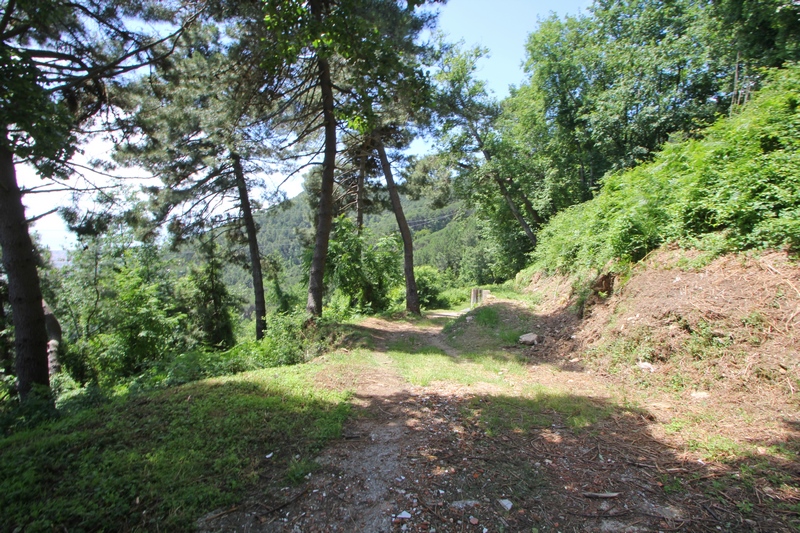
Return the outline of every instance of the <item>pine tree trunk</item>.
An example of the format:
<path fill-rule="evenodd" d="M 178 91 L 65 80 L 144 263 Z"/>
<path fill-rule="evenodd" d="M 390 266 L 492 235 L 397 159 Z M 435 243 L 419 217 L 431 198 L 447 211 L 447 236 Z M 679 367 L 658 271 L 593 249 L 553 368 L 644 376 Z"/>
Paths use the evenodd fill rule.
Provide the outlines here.
<path fill-rule="evenodd" d="M 403 242 L 404 252 L 404 272 L 406 284 L 406 311 L 417 315 L 421 315 L 419 299 L 414 272 L 413 245 L 411 233 L 405 217 L 397 188 L 393 178 L 391 167 L 386 154 L 384 146 L 380 139 L 376 139 L 376 146 L 387 183 L 391 201 Z"/>
<path fill-rule="evenodd" d="M 322 176 L 314 249 L 309 274 L 309 283 L 307 305 L 306 309 L 310 315 L 318 317 L 322 315 L 324 284 L 324 272 L 326 264 L 333 214 L 333 198 L 335 159 L 337 150 L 336 142 L 336 120 L 334 114 L 334 97 L 329 62 L 321 57 L 318 61 L 319 71 L 319 80 L 322 97 L 324 126 L 325 130 L 325 144 Z M 317 2 L 311 1 L 312 11 Z"/>
<path fill-rule="evenodd" d="M 48 339 L 46 330 L 41 290 L 33 244 L 29 235 L 22 202 L 22 195 L 17 183 L 12 152 L 0 145 L 0 245 L 2 249 L 3 263 L 8 279 L 8 289 L 15 334 L 17 388 L 22 399 L 26 399 L 35 383 L 49 388 L 47 348 Z"/>
<path fill-rule="evenodd" d="M 357 183 L 356 212 L 356 227 L 359 234 L 361 234 L 363 230 L 364 208 L 364 193 L 366 170 L 367 154 L 363 153 L 360 158 L 359 165 L 359 171 Z"/>
<path fill-rule="evenodd" d="M 238 190 L 241 209 L 245 224 L 249 249 L 255 301 L 256 325 L 256 339 L 259 340 L 263 338 L 266 327 L 266 307 L 259 248 L 257 238 L 257 233 L 252 213 L 251 205 L 241 163 L 241 157 L 237 154 L 232 154 L 234 173 Z"/>

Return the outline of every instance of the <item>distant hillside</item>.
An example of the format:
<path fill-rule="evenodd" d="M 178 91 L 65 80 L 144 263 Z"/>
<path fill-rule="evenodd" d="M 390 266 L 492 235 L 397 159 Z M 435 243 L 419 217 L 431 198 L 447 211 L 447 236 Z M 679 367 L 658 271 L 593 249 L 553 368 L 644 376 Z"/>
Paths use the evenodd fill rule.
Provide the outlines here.
<path fill-rule="evenodd" d="M 414 236 L 417 264 L 429 264 L 441 269 L 457 267 L 463 254 L 464 240 L 475 240 L 474 225 L 466 221 L 471 217 L 462 202 L 455 202 L 441 209 L 433 209 L 429 206 L 430 200 L 423 198 L 414 201 L 404 196 L 403 201 L 404 212 Z M 312 215 L 304 192 L 290 200 L 257 214 L 259 246 L 263 255 L 278 254 L 283 261 L 283 283 L 288 287 L 301 281 L 303 277 L 302 267 L 304 239 L 309 237 L 312 230 Z M 394 212 L 387 211 L 380 214 L 373 214 L 365 216 L 365 226 L 377 237 L 398 231 Z M 468 229 L 471 235 L 465 235 Z"/>
<path fill-rule="evenodd" d="M 303 278 L 302 266 L 303 250 L 303 234 L 312 231 L 312 220 L 311 211 L 305 198 L 305 192 L 297 196 L 267 210 L 262 211 L 255 216 L 258 227 L 258 240 L 262 255 L 277 254 L 283 261 L 283 278 L 284 282 L 288 287 L 297 283 Z"/>

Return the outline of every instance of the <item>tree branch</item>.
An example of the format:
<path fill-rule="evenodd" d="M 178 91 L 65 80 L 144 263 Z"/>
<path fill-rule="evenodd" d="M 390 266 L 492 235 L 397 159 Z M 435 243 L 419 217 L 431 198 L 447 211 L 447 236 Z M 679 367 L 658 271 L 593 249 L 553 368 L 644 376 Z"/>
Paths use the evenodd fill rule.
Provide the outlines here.
<path fill-rule="evenodd" d="M 26 221 L 27 224 L 31 224 L 38 220 L 39 220 L 56 212 L 60 209 L 58 207 L 50 210 L 46 212 L 28 219 Z"/>

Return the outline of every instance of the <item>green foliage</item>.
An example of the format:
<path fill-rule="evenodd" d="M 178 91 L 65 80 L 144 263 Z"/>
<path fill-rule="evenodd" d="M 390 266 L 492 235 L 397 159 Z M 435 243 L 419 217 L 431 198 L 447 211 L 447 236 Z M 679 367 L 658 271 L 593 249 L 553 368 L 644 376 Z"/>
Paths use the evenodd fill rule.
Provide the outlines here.
<path fill-rule="evenodd" d="M 431 309 L 444 307 L 448 304 L 440 298 L 443 290 L 443 281 L 440 273 L 435 267 L 424 265 L 413 268 L 416 281 L 420 304 L 422 308 Z"/>
<path fill-rule="evenodd" d="M 212 241 L 201 244 L 200 248 L 206 262 L 200 267 L 192 266 L 182 286 L 177 289 L 177 296 L 181 302 L 190 327 L 196 330 L 199 337 L 199 343 L 210 348 L 229 349 L 235 344 L 233 311 L 238 302 L 229 292 L 222 278 L 223 266 L 216 243 Z"/>
<path fill-rule="evenodd" d="M 800 243 L 800 159 L 797 148 L 800 141 L 800 115 L 798 108 L 800 88 L 800 67 L 792 66 L 786 69 L 770 72 L 768 83 L 741 112 L 710 127 L 701 139 L 669 144 L 653 163 L 606 177 L 603 191 L 592 200 L 559 213 L 540 233 L 540 243 L 534 255 L 536 265 L 548 271 L 576 272 L 586 269 L 601 269 L 611 261 L 636 261 L 663 242 L 672 239 L 721 241 L 713 247 L 718 251 L 785 246 L 797 252 Z"/>
<path fill-rule="evenodd" d="M 325 273 L 330 287 L 338 290 L 350 300 L 350 304 L 353 308 L 362 312 L 374 312 L 384 310 L 390 305 L 389 290 L 401 280 L 401 249 L 397 235 L 391 235 L 378 239 L 374 245 L 369 244 L 371 240 L 368 230 L 357 232 L 353 221 L 343 215 L 334 221 L 328 253 L 328 266 Z"/>
<path fill-rule="evenodd" d="M 171 354 L 178 353 L 188 346 L 184 333 L 186 316 L 176 309 L 172 278 L 163 274 L 169 271 L 154 246 L 146 244 L 120 251 L 118 258 L 110 257 L 100 258 L 100 249 L 87 249 L 77 254 L 86 253 L 89 261 L 95 268 L 90 272 L 79 272 L 75 278 L 67 278 L 67 285 L 59 305 L 65 316 L 72 316 L 73 322 L 66 321 L 69 346 L 65 364 L 81 381 L 92 378 L 104 384 L 110 384 L 135 376 L 157 362 L 167 360 Z M 78 285 L 84 274 L 91 276 L 92 284 L 87 286 Z M 73 272 L 82 266 L 81 258 L 76 258 Z M 105 262 L 107 269 L 100 270 L 100 262 Z"/>
<path fill-rule="evenodd" d="M 304 323 L 307 317 L 304 313 L 298 311 L 290 314 L 275 313 L 267 316 L 267 327 L 263 339 L 243 342 L 226 351 L 215 351 L 202 347 L 175 354 L 161 362 L 154 364 L 145 372 L 130 382 L 133 389 L 148 389 L 174 386 L 211 377 L 230 375 L 259 369 L 293 365 L 303 362 L 317 355 L 327 347 L 327 342 L 324 337 L 325 331 L 314 328 L 305 328 Z"/>
<path fill-rule="evenodd" d="M 72 530 L 92 531 L 133 530 L 192 531 L 198 518 L 217 508 L 237 502 L 266 474 L 280 478 L 298 473 L 292 462 L 295 456 L 312 456 L 327 441 L 338 436 L 348 411 L 346 394 L 314 389 L 312 367 L 292 367 L 244 374 L 151 393 L 116 398 L 102 406 L 82 410 L 0 439 L 0 505 L 4 509 L 3 528 L 31 531 Z"/>

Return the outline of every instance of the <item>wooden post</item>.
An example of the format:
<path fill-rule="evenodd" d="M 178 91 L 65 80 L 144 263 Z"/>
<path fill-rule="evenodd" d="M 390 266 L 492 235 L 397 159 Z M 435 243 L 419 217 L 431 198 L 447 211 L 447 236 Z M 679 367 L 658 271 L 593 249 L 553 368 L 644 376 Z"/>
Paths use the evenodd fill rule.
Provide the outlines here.
<path fill-rule="evenodd" d="M 483 295 L 483 291 L 478 288 L 472 288 L 471 291 L 471 302 L 470 304 L 472 308 L 482 303 Z"/>

